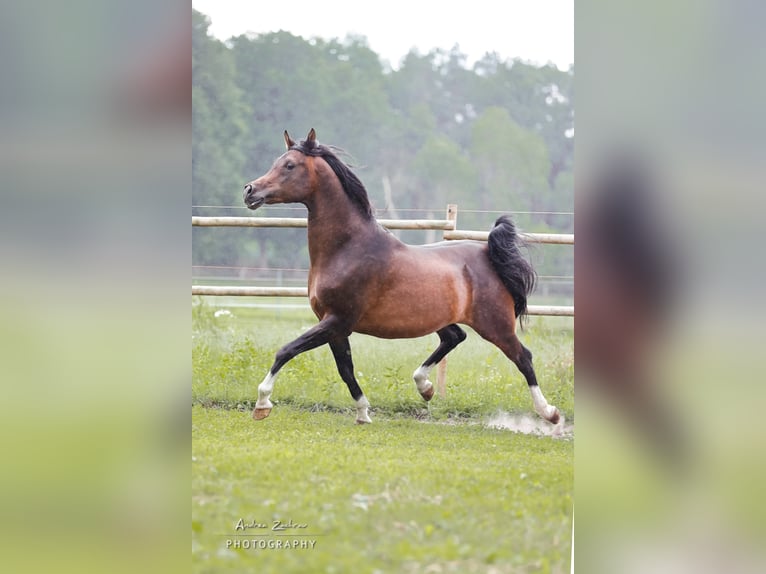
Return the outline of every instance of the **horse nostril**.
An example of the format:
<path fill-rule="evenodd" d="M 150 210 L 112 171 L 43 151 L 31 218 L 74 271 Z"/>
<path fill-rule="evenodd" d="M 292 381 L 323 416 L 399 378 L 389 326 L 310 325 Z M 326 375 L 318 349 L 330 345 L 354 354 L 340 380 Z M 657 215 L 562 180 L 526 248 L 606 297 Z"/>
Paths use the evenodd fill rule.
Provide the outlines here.
<path fill-rule="evenodd" d="M 245 195 L 249 194 L 252 190 L 252 186 L 249 184 L 248 184 L 244 187 L 244 191 Z"/>

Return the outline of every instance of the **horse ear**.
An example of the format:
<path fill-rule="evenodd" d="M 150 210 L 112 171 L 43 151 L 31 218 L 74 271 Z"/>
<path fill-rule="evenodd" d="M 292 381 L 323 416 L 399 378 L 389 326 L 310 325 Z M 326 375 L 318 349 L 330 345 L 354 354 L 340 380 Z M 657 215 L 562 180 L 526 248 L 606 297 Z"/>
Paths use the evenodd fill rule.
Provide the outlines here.
<path fill-rule="evenodd" d="M 314 129 L 315 128 L 311 128 L 308 134 L 307 138 L 307 142 L 310 142 L 311 144 L 315 143 L 316 139 L 316 133 Z"/>
<path fill-rule="evenodd" d="M 284 137 L 286 146 L 288 150 L 293 146 L 295 145 L 295 143 L 290 137 L 286 129 L 284 132 Z"/>

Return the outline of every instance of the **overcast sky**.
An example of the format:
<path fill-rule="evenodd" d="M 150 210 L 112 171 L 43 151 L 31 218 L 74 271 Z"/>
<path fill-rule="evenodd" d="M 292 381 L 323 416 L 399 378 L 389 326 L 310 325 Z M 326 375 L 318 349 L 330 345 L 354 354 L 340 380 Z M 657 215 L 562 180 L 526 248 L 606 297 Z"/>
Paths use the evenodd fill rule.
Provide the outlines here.
<path fill-rule="evenodd" d="M 503 59 L 518 58 L 540 64 L 551 62 L 565 70 L 574 60 L 574 0 L 472 0 L 468 2 L 446 2 L 403 0 L 379 0 L 375 2 L 363 2 L 359 0 L 287 0 L 282 2 L 238 0 L 193 0 L 192 7 L 212 18 L 210 33 L 222 40 L 247 32 L 264 33 L 282 29 L 303 37 L 343 38 L 350 33 L 366 36 L 371 48 L 396 69 L 403 56 L 414 46 L 422 55 L 434 48 L 450 49 L 457 44 L 471 64 L 488 52 L 497 52 Z"/>

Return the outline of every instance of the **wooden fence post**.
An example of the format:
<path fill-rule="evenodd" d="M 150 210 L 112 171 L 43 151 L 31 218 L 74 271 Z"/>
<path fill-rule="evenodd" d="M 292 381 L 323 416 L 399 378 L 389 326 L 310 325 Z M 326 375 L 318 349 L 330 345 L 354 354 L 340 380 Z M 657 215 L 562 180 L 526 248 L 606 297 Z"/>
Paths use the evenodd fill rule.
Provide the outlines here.
<path fill-rule="evenodd" d="M 455 204 L 448 204 L 447 206 L 446 219 L 452 222 L 452 231 L 457 230 L 457 216 L 458 206 Z"/>
<path fill-rule="evenodd" d="M 442 398 L 446 397 L 446 385 L 447 363 L 447 358 L 446 356 L 437 364 L 437 381 L 436 385 L 438 394 Z M 452 222 L 452 230 L 457 229 L 457 216 L 458 206 L 455 204 L 447 204 L 446 219 Z"/>
<path fill-rule="evenodd" d="M 437 390 L 440 397 L 442 398 L 446 397 L 446 382 L 447 360 L 446 356 L 437 364 Z"/>

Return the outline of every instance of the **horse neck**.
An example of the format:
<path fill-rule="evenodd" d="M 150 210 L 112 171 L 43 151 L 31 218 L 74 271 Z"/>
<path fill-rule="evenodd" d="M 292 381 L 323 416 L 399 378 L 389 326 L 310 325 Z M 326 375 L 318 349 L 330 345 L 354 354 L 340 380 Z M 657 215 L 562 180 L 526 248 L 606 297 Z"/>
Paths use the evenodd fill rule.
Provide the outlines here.
<path fill-rule="evenodd" d="M 362 241 L 376 231 L 377 224 L 374 218 L 366 219 L 348 197 L 339 182 L 332 182 L 335 184 L 323 186 L 312 195 L 319 200 L 306 202 L 308 210 L 308 245 L 310 258 L 312 266 L 320 264 L 322 260 L 331 257 L 344 249 L 349 241 Z"/>

